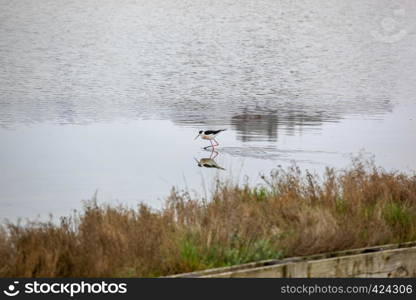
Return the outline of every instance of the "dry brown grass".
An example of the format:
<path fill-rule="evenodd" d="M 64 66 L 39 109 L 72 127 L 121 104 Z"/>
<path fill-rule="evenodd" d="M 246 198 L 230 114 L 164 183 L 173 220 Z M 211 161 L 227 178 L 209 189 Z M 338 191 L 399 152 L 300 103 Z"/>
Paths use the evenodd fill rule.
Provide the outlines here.
<path fill-rule="evenodd" d="M 264 186 L 254 188 L 219 183 L 212 198 L 208 201 L 190 198 L 188 194 L 172 191 L 162 210 L 152 210 L 142 203 L 137 210 L 120 207 L 100 206 L 94 201 L 88 202 L 82 213 L 61 220 L 59 224 L 53 223 L 5 224 L 0 227 L 0 277 L 56 277 L 157 276 L 284 256 L 303 255 L 389 243 L 416 240 L 416 176 L 385 171 L 356 160 L 350 169 L 338 171 L 328 168 L 323 178 L 308 173 L 303 174 L 296 167 L 277 171 L 267 178 Z"/>

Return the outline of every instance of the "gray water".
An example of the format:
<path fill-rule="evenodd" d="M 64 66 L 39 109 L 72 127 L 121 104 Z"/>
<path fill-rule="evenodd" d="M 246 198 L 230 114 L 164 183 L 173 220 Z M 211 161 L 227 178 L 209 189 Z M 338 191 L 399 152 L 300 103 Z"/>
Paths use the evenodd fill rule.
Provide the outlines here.
<path fill-rule="evenodd" d="M 326 166 L 343 167 L 350 165 L 351 156 L 374 157 L 377 164 L 387 169 L 411 172 L 416 169 L 415 149 L 416 109 L 416 2 L 412 0 L 389 1 L 385 0 L 324 1 L 172 0 L 114 1 L 82 0 L 0 0 L 0 218 L 39 217 L 66 215 L 96 193 L 100 202 L 117 203 L 133 206 L 142 201 L 158 208 L 173 186 L 208 198 L 215 178 L 258 184 L 261 180 L 259 175 L 295 163 L 302 168 L 320 173 Z M 208 142 L 194 139 L 199 129 L 228 128 L 217 138 L 221 144 L 216 154 L 203 149 Z M 201 158 L 212 158 L 221 169 L 198 167 Z"/>

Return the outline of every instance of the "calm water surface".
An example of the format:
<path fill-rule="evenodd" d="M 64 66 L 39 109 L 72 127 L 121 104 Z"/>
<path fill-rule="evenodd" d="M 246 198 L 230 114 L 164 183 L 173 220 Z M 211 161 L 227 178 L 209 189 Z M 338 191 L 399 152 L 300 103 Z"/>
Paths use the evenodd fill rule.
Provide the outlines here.
<path fill-rule="evenodd" d="M 415 149 L 416 143 L 416 1 L 389 1 L 379 0 L 328 1 L 168 0 L 141 1 L 55 0 L 0 0 L 0 219 L 46 217 L 50 212 L 59 217 L 81 207 L 83 199 L 90 199 L 96 191 L 99 201 L 135 206 L 140 200 L 158 208 L 173 186 L 204 196 L 209 196 L 215 177 L 244 181 L 247 175 L 252 185 L 261 182 L 259 175 L 279 166 L 288 166 L 294 162 L 302 168 L 320 172 L 327 166 L 343 167 L 348 165 L 352 155 L 374 156 L 377 163 L 386 168 L 411 172 L 416 169 Z M 201 149 L 207 142 L 194 139 L 199 129 L 228 128 L 219 138 L 218 154 Z M 223 169 L 199 167 L 197 162 L 210 160 Z"/>

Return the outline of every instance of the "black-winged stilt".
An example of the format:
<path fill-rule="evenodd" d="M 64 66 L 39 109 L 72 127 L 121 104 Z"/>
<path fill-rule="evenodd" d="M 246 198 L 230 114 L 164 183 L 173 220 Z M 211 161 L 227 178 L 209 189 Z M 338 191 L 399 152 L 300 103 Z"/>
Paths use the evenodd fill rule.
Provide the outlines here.
<path fill-rule="evenodd" d="M 213 130 L 199 131 L 199 132 L 195 139 L 196 139 L 199 137 L 201 137 L 203 139 L 208 140 L 211 142 L 211 146 L 204 147 L 204 149 L 206 149 L 210 147 L 214 148 L 215 146 L 219 146 L 218 140 L 217 142 L 215 138 L 220 132 L 227 130 L 225 129 L 221 129 L 219 130 Z M 215 141 L 216 145 L 214 145 L 212 141 Z"/>

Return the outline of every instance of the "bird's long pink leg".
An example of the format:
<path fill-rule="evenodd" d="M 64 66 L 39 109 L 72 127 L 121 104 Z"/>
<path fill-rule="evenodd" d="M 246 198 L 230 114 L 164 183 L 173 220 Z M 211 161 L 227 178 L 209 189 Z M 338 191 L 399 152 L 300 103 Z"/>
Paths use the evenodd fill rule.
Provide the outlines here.
<path fill-rule="evenodd" d="M 218 140 L 217 142 L 214 138 L 214 140 L 216 143 L 215 147 L 216 146 L 219 146 Z"/>

